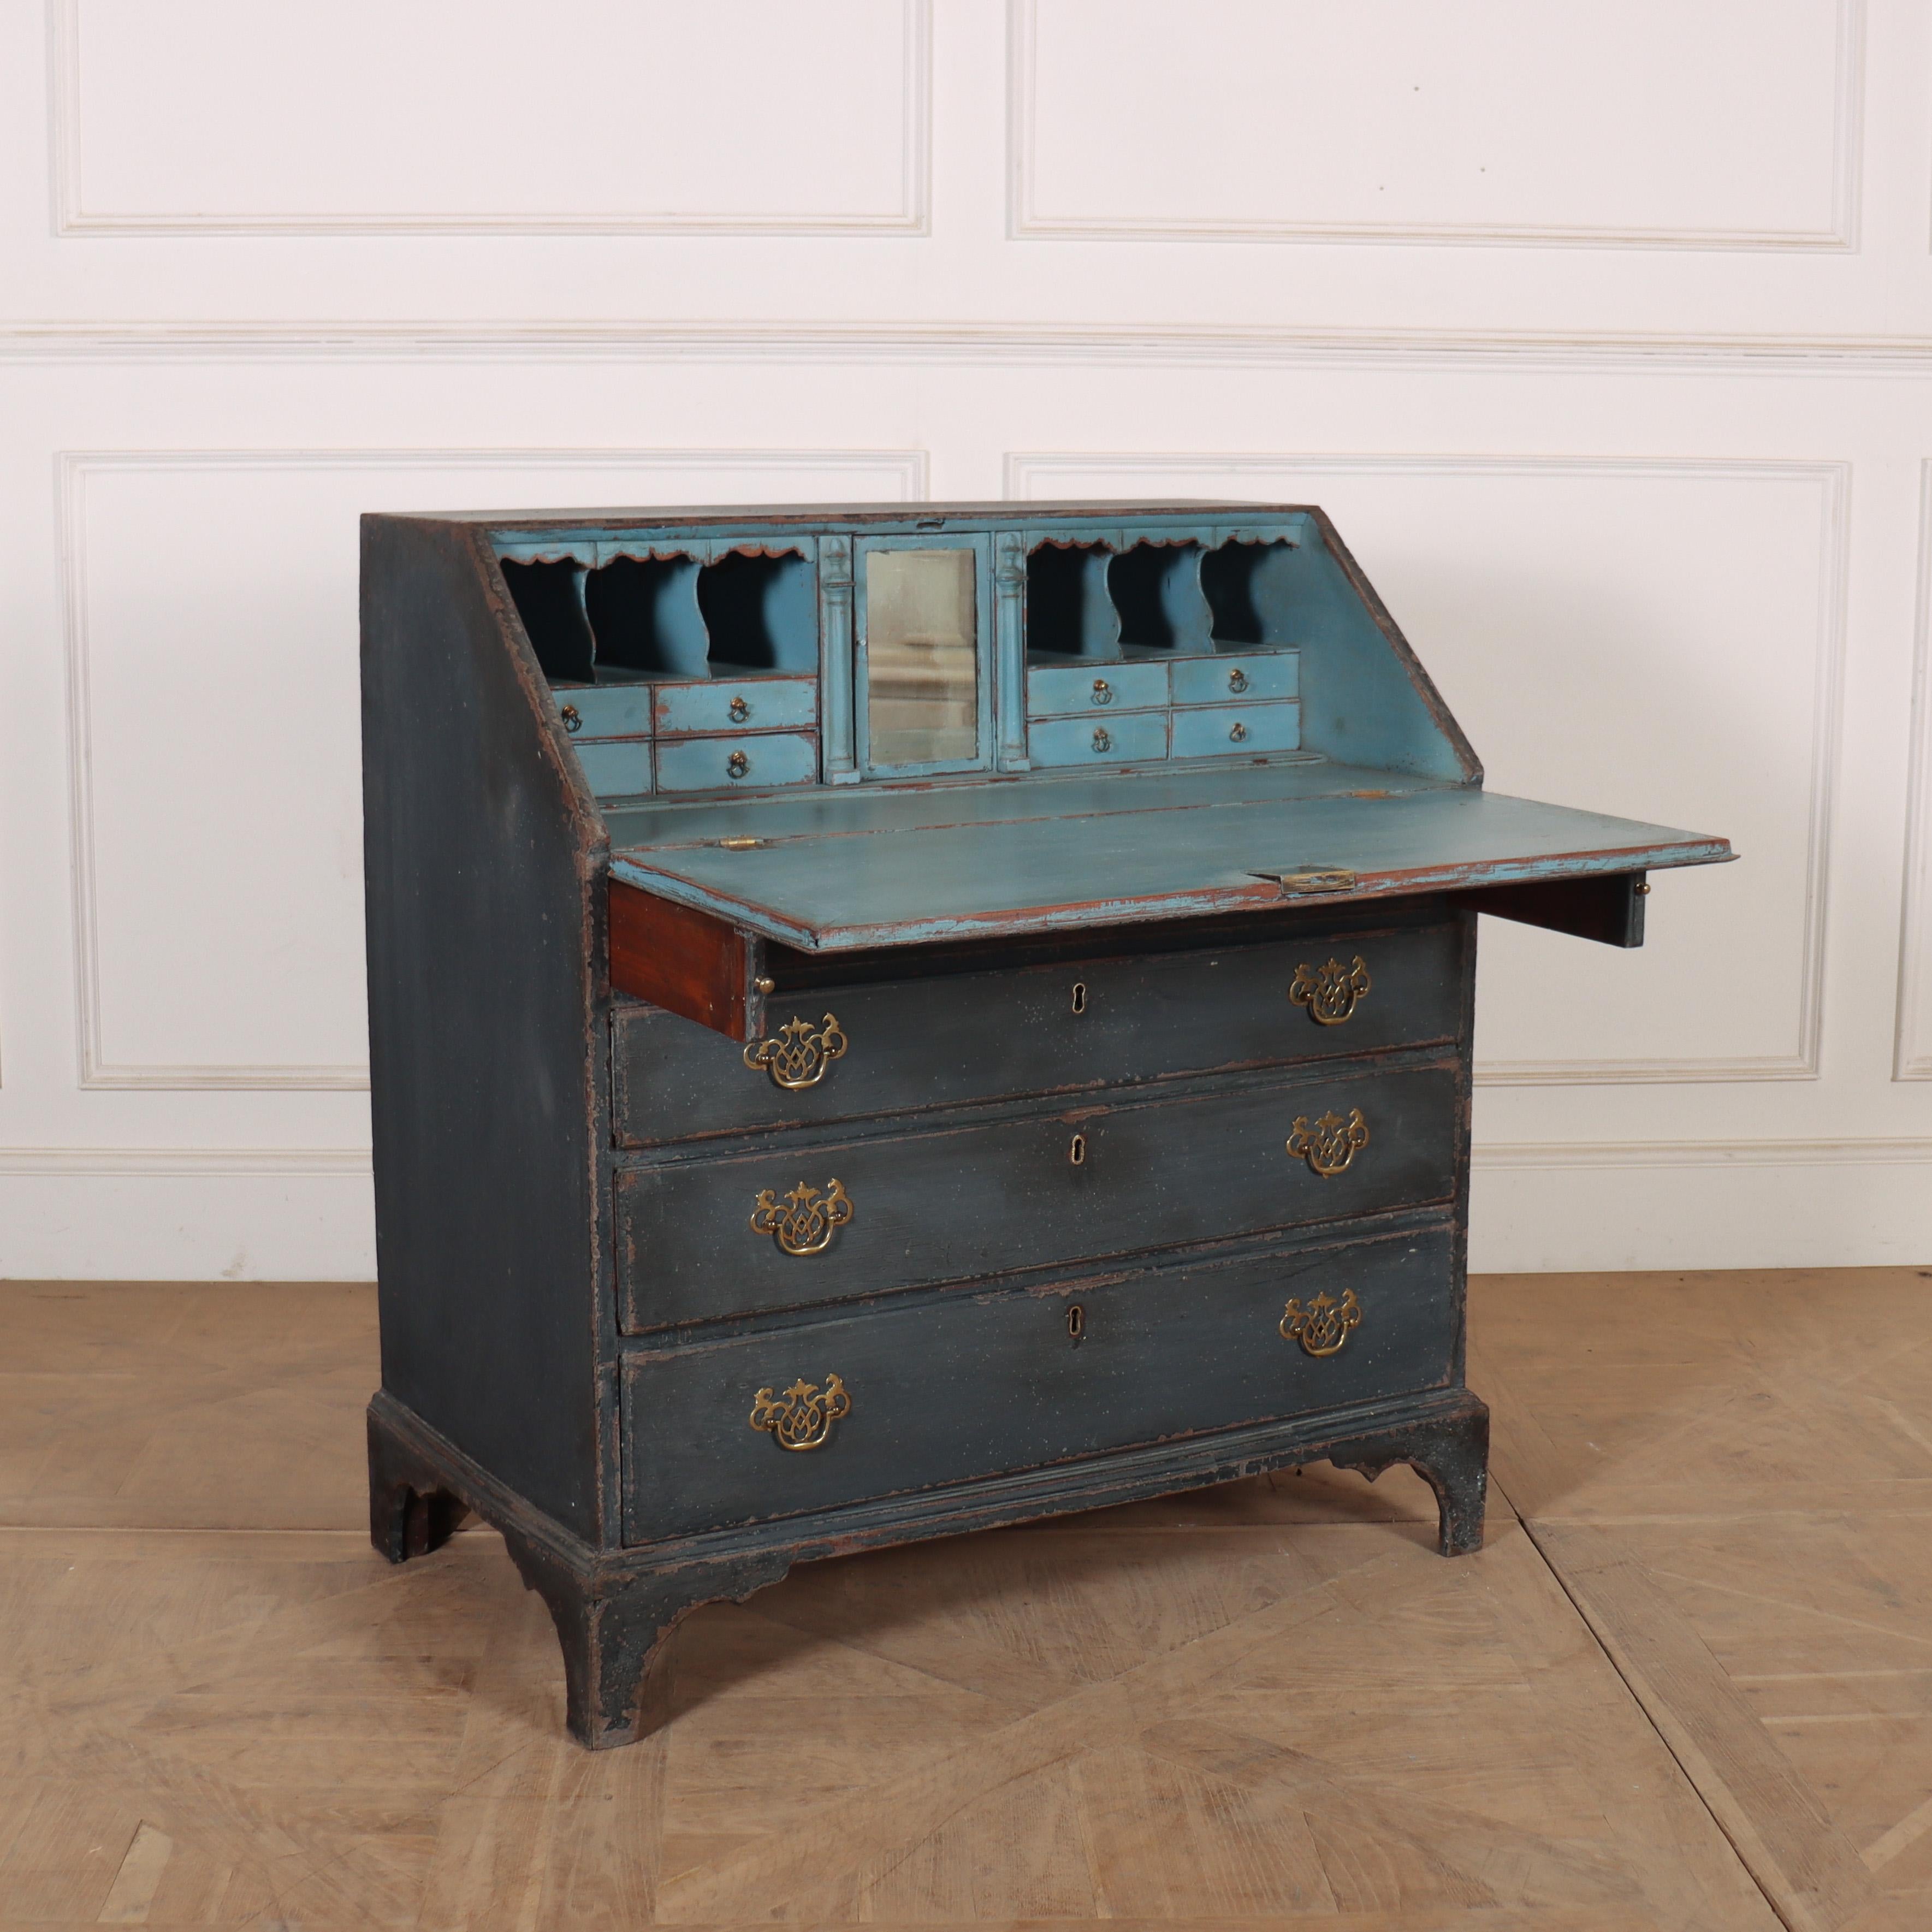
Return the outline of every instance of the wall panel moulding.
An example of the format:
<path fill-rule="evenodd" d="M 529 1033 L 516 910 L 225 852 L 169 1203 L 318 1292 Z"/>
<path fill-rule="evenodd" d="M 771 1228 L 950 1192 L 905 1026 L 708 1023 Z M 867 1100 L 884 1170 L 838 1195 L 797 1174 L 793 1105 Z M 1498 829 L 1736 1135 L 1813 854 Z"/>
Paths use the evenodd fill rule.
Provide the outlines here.
<path fill-rule="evenodd" d="M 1863 0 L 1784 0 L 1772 28 L 1758 0 L 1708 0 L 1694 9 L 1660 0 L 1529 8 L 1509 0 L 1477 0 L 1449 10 L 1424 0 L 1387 0 L 1372 9 L 1228 4 L 1198 11 L 1180 34 L 1160 0 L 1009 0 L 1009 224 L 1015 236 L 1038 238 L 1349 242 L 1384 244 L 1844 252 L 1858 247 L 1864 24 Z M 1740 46 L 1753 50 L 1750 86 L 1715 88 L 1709 78 L 1733 68 Z"/>
<path fill-rule="evenodd" d="M 0 322 L 0 362 L 538 362 L 964 364 L 992 367 L 1104 363 L 1141 368 L 1238 367 L 1492 369 L 1515 376 L 1534 370 L 1606 374 L 1923 376 L 1932 373 L 1932 336 L 1817 335 L 1795 333 L 1689 335 L 1666 332 L 1535 333 L 1514 330 L 1319 329 L 1261 326 L 898 321 L 679 322 L 52 320 Z"/>
<path fill-rule="evenodd" d="M 386 8 L 374 0 L 338 0 L 323 34 L 308 13 L 230 0 L 190 0 L 162 9 L 129 0 L 50 0 L 52 168 L 57 232 L 73 236 L 166 233 L 305 236 L 400 233 L 912 236 L 928 230 L 932 0 L 841 0 L 810 8 L 749 0 L 724 10 L 650 0 L 616 8 L 594 0 L 552 0 L 533 45 L 532 16 L 500 0 Z M 300 86 L 261 86 L 260 75 L 297 72 Z"/>

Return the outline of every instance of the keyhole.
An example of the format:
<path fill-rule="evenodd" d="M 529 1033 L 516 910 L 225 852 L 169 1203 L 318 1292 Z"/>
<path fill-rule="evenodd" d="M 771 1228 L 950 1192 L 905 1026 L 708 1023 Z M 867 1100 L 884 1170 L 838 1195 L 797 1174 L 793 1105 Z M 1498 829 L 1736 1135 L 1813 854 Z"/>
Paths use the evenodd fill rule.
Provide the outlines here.
<path fill-rule="evenodd" d="M 1073 1135 L 1070 1145 L 1069 1158 L 1070 1164 L 1076 1167 L 1084 1165 L 1087 1153 L 1087 1142 L 1084 1135 L 1077 1132 Z"/>
<path fill-rule="evenodd" d="M 1076 1016 L 1084 1014 L 1087 1010 L 1088 1000 L 1088 988 L 1084 982 L 1076 982 L 1072 988 L 1071 1006 L 1072 1012 Z"/>
<path fill-rule="evenodd" d="M 1070 1338 L 1077 1342 L 1083 1336 L 1084 1327 L 1084 1314 L 1083 1306 L 1077 1303 L 1070 1306 L 1066 1312 L 1066 1329 Z"/>

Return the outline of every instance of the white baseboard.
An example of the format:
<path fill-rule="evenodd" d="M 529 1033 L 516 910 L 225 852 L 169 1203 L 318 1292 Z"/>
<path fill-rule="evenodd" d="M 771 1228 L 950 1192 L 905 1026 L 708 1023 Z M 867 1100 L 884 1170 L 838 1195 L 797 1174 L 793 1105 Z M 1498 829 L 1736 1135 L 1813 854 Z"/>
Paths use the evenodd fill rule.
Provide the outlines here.
<path fill-rule="evenodd" d="M 0 1154 L 0 1280 L 370 1280 L 375 1277 L 373 1192 L 366 1152 L 46 1149 Z"/>
<path fill-rule="evenodd" d="M 1922 1142 L 1883 1142 L 1853 1158 L 1844 1144 L 1775 1143 L 1628 1150 L 1604 1147 L 1482 1149 L 1477 1154 L 1472 1192 L 1471 1268 L 1478 1272 L 1556 1272 L 1932 1264 L 1932 1149 Z"/>
<path fill-rule="evenodd" d="M 1478 1148 L 1472 1185 L 1471 1266 L 1480 1272 L 1522 1272 L 1932 1264 L 1932 1141 L 1651 1144 L 1528 1143 Z M 368 1280 L 375 1275 L 372 1190 L 366 1152 L 356 1150 L 46 1149 L 0 1150 L 0 1279 Z"/>

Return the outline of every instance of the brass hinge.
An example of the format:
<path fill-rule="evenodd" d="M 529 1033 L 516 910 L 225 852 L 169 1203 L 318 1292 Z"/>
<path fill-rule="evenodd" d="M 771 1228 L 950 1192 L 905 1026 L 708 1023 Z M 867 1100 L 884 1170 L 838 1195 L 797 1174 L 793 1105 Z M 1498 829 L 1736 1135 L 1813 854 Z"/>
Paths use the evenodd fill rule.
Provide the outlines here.
<path fill-rule="evenodd" d="M 1276 881 L 1284 897 L 1306 894 L 1340 892 L 1353 890 L 1357 884 L 1357 874 L 1352 870 L 1339 868 L 1306 868 L 1287 871 L 1253 868 L 1249 875 Z"/>

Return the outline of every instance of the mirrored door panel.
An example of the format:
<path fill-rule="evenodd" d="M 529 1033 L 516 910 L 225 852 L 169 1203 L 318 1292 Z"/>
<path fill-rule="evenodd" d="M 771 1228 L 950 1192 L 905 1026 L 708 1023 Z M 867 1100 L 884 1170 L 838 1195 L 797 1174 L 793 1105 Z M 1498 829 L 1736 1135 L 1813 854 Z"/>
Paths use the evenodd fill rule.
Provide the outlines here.
<path fill-rule="evenodd" d="M 856 712 L 862 767 L 872 776 L 979 769 L 989 764 L 992 736 L 991 637 L 985 542 L 882 539 L 861 546 L 857 604 Z"/>

